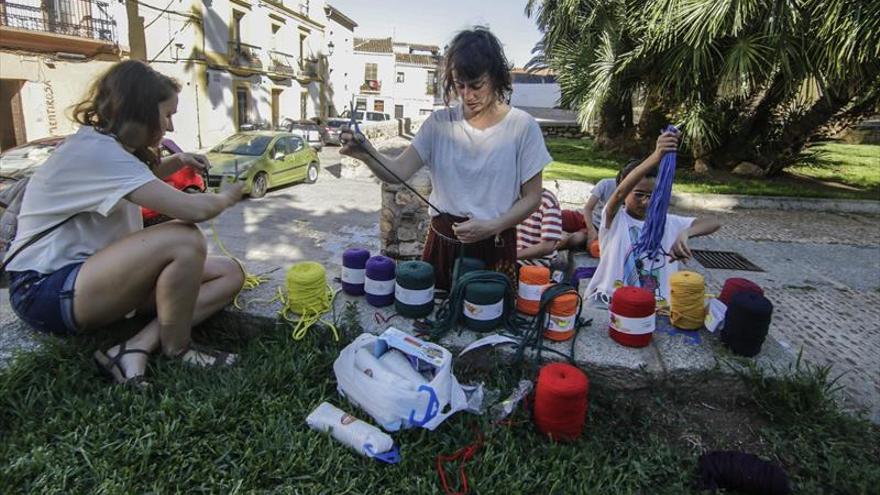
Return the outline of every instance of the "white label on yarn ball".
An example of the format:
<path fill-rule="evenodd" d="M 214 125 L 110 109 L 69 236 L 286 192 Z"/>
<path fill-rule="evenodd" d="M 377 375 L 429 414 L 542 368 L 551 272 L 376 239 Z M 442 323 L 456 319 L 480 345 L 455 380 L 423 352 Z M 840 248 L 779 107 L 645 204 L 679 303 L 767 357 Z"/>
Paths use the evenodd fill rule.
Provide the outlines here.
<path fill-rule="evenodd" d="M 401 303 L 414 306 L 423 305 L 433 301 L 434 295 L 434 285 L 426 289 L 408 289 L 403 287 L 398 284 L 395 284 L 395 298 Z"/>
<path fill-rule="evenodd" d="M 388 280 L 386 281 L 374 280 L 368 277 L 365 280 L 365 292 L 372 295 L 382 296 L 383 295 L 389 295 L 394 293 L 395 280 Z"/>
<path fill-rule="evenodd" d="M 532 301 L 540 301 L 541 296 L 544 289 L 546 285 L 537 285 L 527 284 L 520 281 L 518 291 L 518 296 L 522 299 Z"/>
<path fill-rule="evenodd" d="M 655 330 L 656 320 L 654 314 L 644 317 L 629 317 L 618 315 L 613 312 L 609 311 L 610 319 L 610 326 L 614 329 L 622 333 L 633 335 L 641 335 L 651 333 Z"/>
<path fill-rule="evenodd" d="M 353 284 L 363 284 L 365 281 L 365 275 L 366 269 L 361 269 L 351 268 L 343 266 L 341 280 L 346 283 Z"/>
<path fill-rule="evenodd" d="M 496 319 L 502 316 L 504 307 L 504 300 L 500 299 L 497 303 L 486 305 L 475 304 L 465 300 L 463 306 L 463 311 L 466 316 L 472 319 L 480 321 L 487 321 Z"/>
<path fill-rule="evenodd" d="M 546 328 L 551 331 L 558 332 L 568 332 L 573 330 L 574 328 L 576 317 L 576 313 L 569 316 L 560 316 L 551 314 L 547 316 L 549 320 Z"/>

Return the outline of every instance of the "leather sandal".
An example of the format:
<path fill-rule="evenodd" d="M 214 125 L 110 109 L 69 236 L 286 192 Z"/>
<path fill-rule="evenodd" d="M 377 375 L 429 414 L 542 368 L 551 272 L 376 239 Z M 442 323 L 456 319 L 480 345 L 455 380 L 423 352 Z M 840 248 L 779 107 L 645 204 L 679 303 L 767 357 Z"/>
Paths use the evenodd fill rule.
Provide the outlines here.
<path fill-rule="evenodd" d="M 149 355 L 148 351 L 141 349 L 126 349 L 126 344 L 124 341 L 119 347 L 119 351 L 111 358 L 105 351 L 97 350 L 93 355 L 95 363 L 101 372 L 118 384 L 131 385 L 137 388 L 145 388 L 150 386 L 149 382 L 145 381 L 145 376 L 142 374 L 131 377 L 125 377 L 125 371 L 120 362 L 122 356 L 133 353 L 141 353 Z"/>

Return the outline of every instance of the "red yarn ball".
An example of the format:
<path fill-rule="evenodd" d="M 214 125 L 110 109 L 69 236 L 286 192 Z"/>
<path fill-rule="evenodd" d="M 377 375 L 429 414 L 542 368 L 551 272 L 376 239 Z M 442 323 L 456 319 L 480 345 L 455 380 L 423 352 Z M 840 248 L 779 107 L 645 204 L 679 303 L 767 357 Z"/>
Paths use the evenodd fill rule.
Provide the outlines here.
<path fill-rule="evenodd" d="M 718 297 L 718 299 L 726 305 L 729 305 L 734 295 L 735 295 L 741 292 L 752 292 L 760 295 L 764 295 L 762 288 L 750 280 L 742 278 L 728 278 L 723 285 L 722 291 Z"/>
<path fill-rule="evenodd" d="M 539 430 L 550 437 L 554 441 L 573 441 L 580 437 L 583 431 L 588 405 L 589 380 L 585 373 L 579 369 L 571 365 L 563 363 L 553 363 L 545 366 L 540 370 L 536 387 L 534 409 L 534 420 Z"/>
<path fill-rule="evenodd" d="M 629 286 L 617 288 L 613 294 L 609 309 L 611 313 L 630 318 L 642 318 L 655 315 L 656 301 L 653 293 L 645 289 Z M 650 344 L 654 332 L 639 334 L 632 334 L 621 332 L 609 325 L 608 329 L 609 335 L 612 339 L 622 345 L 629 347 L 644 347 Z"/>

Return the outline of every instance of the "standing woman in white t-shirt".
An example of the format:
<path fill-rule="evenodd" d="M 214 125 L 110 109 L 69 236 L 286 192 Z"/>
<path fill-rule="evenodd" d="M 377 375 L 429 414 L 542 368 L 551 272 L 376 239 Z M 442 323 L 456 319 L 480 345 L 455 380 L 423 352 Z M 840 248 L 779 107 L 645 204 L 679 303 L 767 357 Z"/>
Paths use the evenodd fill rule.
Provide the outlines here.
<path fill-rule="evenodd" d="M 530 115 L 508 104 L 512 86 L 509 65 L 497 38 L 485 28 L 478 27 L 458 33 L 450 43 L 444 56 L 443 90 L 447 107 L 433 112 L 420 128 L 411 145 L 398 156 L 390 157 L 379 152 L 359 134 L 356 140 L 351 132 L 342 133 L 342 153 L 364 161 L 379 179 L 389 183 L 399 182 L 384 166 L 405 181 L 424 165 L 429 169 L 432 186 L 430 202 L 442 211 L 430 210 L 432 220 L 422 258 L 434 265 L 437 289 L 450 289 L 453 263 L 460 253 L 482 259 L 490 269 L 506 274 L 512 281 L 516 281 L 516 226 L 539 206 L 542 192 L 542 169 L 551 162 L 539 125 Z M 449 107 L 450 99 L 458 99 L 458 105 Z"/>
<path fill-rule="evenodd" d="M 32 176 L 24 195 L 16 238 L 9 250 L 10 299 L 16 314 L 39 331 L 70 336 L 114 323 L 133 313 L 157 315 L 140 332 L 122 343 L 94 353 L 98 366 L 118 382 L 141 383 L 149 353 L 157 352 L 200 366 L 232 365 L 235 355 L 194 346 L 190 338 L 191 328 L 228 304 L 243 285 L 243 272 L 231 258 L 206 256 L 206 239 L 195 223 L 213 218 L 241 198 L 241 185 L 225 185 L 218 194 L 185 194 L 160 180 L 185 165 L 203 170 L 209 165 L 204 157 L 182 152 L 160 160 L 156 149 L 165 132 L 173 130 L 172 117 L 177 109 L 179 83 L 138 61 L 124 61 L 113 66 L 96 81 L 87 99 L 74 108 L 74 119 L 83 126 L 65 141 Z M 143 229 L 140 206 L 179 220 Z M 50 233 L 29 246 L 26 242 L 51 228 Z"/>

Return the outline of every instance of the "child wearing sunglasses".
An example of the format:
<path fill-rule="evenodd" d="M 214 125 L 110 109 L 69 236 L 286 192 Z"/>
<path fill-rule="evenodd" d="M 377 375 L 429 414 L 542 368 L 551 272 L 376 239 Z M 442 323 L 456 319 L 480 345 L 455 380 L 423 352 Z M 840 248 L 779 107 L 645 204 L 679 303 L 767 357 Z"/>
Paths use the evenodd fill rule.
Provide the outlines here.
<path fill-rule="evenodd" d="M 688 245 L 688 238 L 711 234 L 721 227 L 716 220 L 667 214 L 661 245 L 663 253 L 654 258 L 637 255 L 634 248 L 639 239 L 655 184 L 658 166 L 664 153 L 676 151 L 679 137 L 678 133 L 664 132 L 658 139 L 653 153 L 642 162 L 631 163 L 619 174 L 617 187 L 603 208 L 599 233 L 601 257 L 598 267 L 587 289 L 586 298 L 607 304 L 616 288 L 622 286 L 634 286 L 652 290 L 660 301 L 668 301 L 670 296 L 669 277 L 679 269 L 678 261 L 690 258 L 692 254 Z M 624 208 L 618 208 L 622 201 Z"/>

